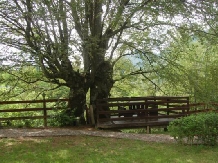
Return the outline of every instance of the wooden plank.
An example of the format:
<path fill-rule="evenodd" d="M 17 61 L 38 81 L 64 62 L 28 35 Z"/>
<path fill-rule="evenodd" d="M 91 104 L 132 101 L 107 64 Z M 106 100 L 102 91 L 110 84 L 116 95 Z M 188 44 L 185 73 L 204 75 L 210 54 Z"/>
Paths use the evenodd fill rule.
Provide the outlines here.
<path fill-rule="evenodd" d="M 108 101 L 129 101 L 134 100 L 132 101 L 137 100 L 160 100 L 175 99 L 187 99 L 188 101 L 189 97 L 184 96 L 186 97 L 172 96 L 146 96 L 144 97 L 120 97 L 112 98 L 102 99 L 98 99 L 97 102 Z"/>
<path fill-rule="evenodd" d="M 163 111 L 167 112 L 168 111 L 172 111 L 173 114 L 173 110 L 175 114 L 176 112 L 174 111 L 185 111 L 189 108 L 187 107 L 183 107 L 181 108 L 170 108 L 166 109 L 168 108 L 154 109 L 143 109 L 127 110 L 116 110 L 102 111 L 98 111 L 98 115 L 109 114 L 113 114 L 118 113 L 116 114 L 121 113 L 136 113 L 134 114 L 141 113 L 147 113 L 152 111 L 156 111 L 159 112 Z"/>
<path fill-rule="evenodd" d="M 168 103 L 178 103 L 183 104 L 181 103 L 187 104 L 188 101 L 186 100 L 178 100 L 180 101 L 175 100 L 173 101 L 154 101 L 138 102 L 130 102 L 132 103 L 128 102 L 124 102 L 110 103 L 98 103 L 97 106 L 106 106 L 110 107 L 117 106 L 124 106 L 139 105 L 156 105 L 154 104 L 161 105 L 166 105 Z"/>
<path fill-rule="evenodd" d="M 28 119 L 44 119 L 45 117 L 45 116 L 24 116 L 22 117 L 14 117 L 4 118 L 0 118 L 0 121 L 15 120 L 19 120 Z M 50 116 L 46 116 L 48 118 L 52 117 Z"/>
<path fill-rule="evenodd" d="M 142 123 L 134 123 L 118 124 L 112 124 L 114 123 L 108 124 L 100 124 L 97 126 L 98 128 L 111 129 L 118 129 L 133 128 L 140 128 L 150 126 L 160 126 L 165 127 L 169 125 L 169 121 L 166 121 L 162 122 L 158 122 Z"/>
<path fill-rule="evenodd" d="M 204 112 L 208 112 L 212 111 L 213 112 L 217 112 L 217 110 L 215 109 L 202 109 L 198 110 L 191 110 L 190 109 L 189 114 L 195 114 Z"/>
<path fill-rule="evenodd" d="M 0 101 L 0 105 L 3 104 L 17 104 L 32 103 L 42 103 L 45 101 L 43 100 L 27 100 L 25 101 Z M 54 102 L 65 101 L 69 101 L 69 99 L 46 99 L 45 102 Z"/>
<path fill-rule="evenodd" d="M 184 114 L 180 113 L 182 114 L 169 115 L 165 115 L 151 116 L 147 115 L 149 116 L 132 117 L 116 117 L 112 118 L 114 117 L 110 118 L 112 117 L 105 118 L 101 118 L 100 117 L 99 122 L 112 121 L 119 121 L 134 120 L 143 120 L 156 119 L 171 118 L 175 118 L 187 116 L 187 114 Z"/>
<path fill-rule="evenodd" d="M 43 108 L 26 108 L 24 109 L 10 109 L 0 110 L 0 112 L 20 112 L 33 111 L 41 111 L 45 109 Z M 46 110 L 55 110 L 52 108 L 46 108 Z"/>
<path fill-rule="evenodd" d="M 140 105 L 144 105 L 147 103 L 143 102 L 131 102 L 133 103 L 127 102 L 118 102 L 116 103 L 100 103 L 96 105 L 99 106 L 106 106 L 110 107 L 117 106 L 125 106 Z"/>

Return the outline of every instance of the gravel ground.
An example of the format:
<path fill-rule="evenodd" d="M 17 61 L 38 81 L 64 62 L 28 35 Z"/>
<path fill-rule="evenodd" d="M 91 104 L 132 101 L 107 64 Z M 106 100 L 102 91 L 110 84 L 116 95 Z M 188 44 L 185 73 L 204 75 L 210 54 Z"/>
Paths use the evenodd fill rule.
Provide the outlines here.
<path fill-rule="evenodd" d="M 168 135 L 162 134 L 139 134 L 127 133 L 108 131 L 99 130 L 89 127 L 91 128 L 85 127 L 87 128 L 53 128 L 33 129 L 6 129 L 0 129 L 0 138 L 11 138 L 30 137 L 42 137 L 61 136 L 77 136 L 81 135 L 96 136 L 101 137 L 120 138 L 124 138 L 129 139 L 140 140 L 150 142 L 160 142 L 171 143 L 175 143 L 174 139 Z"/>

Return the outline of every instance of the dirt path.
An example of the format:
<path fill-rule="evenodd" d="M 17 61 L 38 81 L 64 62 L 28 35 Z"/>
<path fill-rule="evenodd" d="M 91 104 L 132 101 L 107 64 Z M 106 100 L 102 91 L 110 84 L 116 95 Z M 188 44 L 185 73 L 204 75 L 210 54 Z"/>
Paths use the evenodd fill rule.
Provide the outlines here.
<path fill-rule="evenodd" d="M 97 130 L 93 128 L 46 128 L 44 129 L 0 129 L 0 138 L 10 138 L 29 137 L 42 137 L 61 136 L 77 136 L 81 135 L 96 136 L 101 137 L 120 138 L 124 138 L 129 139 L 140 140 L 150 142 L 158 142 L 175 143 L 174 139 L 168 135 L 162 134 L 141 134 L 125 133 L 119 132 L 107 131 Z"/>

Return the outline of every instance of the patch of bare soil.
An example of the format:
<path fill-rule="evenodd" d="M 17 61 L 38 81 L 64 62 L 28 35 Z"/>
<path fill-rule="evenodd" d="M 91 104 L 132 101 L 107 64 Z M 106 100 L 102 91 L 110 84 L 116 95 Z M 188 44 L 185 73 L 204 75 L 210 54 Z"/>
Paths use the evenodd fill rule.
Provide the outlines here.
<path fill-rule="evenodd" d="M 11 138 L 32 137 L 42 137 L 63 136 L 78 136 L 82 135 L 93 136 L 103 137 L 118 138 L 123 138 L 127 139 L 140 140 L 150 142 L 156 142 L 171 143 L 175 143 L 175 140 L 171 136 L 163 134 L 142 134 L 126 133 L 114 131 L 103 130 L 99 130 L 92 127 L 82 126 L 81 127 L 63 128 L 30 128 L 22 128 L 18 129 L 13 128 L 7 129 L 0 129 L 0 138 Z"/>

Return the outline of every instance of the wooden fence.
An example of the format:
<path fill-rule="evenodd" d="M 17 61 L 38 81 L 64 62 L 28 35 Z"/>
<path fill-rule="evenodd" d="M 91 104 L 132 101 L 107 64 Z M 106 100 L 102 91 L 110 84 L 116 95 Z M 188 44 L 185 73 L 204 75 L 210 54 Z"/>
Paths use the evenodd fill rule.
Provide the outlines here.
<path fill-rule="evenodd" d="M 52 117 L 50 116 L 52 115 L 48 115 L 48 111 L 50 110 L 54 110 L 54 108 L 52 107 L 48 107 L 48 103 L 62 102 L 60 101 L 66 102 L 69 100 L 67 99 L 45 99 L 45 98 L 42 100 L 36 100 L 18 101 L 0 101 L 0 106 L 5 105 L 23 104 L 27 104 L 25 105 L 31 106 L 31 104 L 41 104 L 41 107 L 20 108 L 12 109 L 9 108 L 5 109 L 0 109 L 0 122 L 6 122 L 14 120 L 35 119 L 43 119 L 44 125 L 44 127 L 47 127 L 47 119 Z M 40 113 L 41 111 L 41 115 L 27 116 L 19 116 L 3 117 L 2 118 L 1 113 L 15 113 L 15 112 L 19 113 L 24 112 L 36 112 Z M 58 108 L 56 109 L 60 109 L 62 108 Z"/>
<path fill-rule="evenodd" d="M 218 111 L 217 108 L 218 110 L 218 103 L 193 103 L 189 105 L 190 107 L 189 113 L 190 115 L 192 114 L 196 114 L 198 113 L 211 111 L 216 112 Z"/>
<path fill-rule="evenodd" d="M 189 115 L 207 111 L 212 110 L 213 107 L 218 107 L 218 104 L 214 103 L 210 104 L 201 103 L 189 104 L 189 97 L 164 97 L 152 96 L 150 97 L 132 97 L 112 98 L 100 100 L 97 100 L 96 109 L 96 116 L 97 120 L 96 125 L 97 128 L 133 128 L 137 127 L 158 126 L 167 126 L 173 119 Z M 5 108 L 1 107 L 0 111 L 0 122 L 6 122 L 15 120 L 36 119 L 42 119 L 45 128 L 48 124 L 48 118 L 52 118 L 48 111 L 54 110 L 54 107 L 50 107 L 48 103 L 68 102 L 69 99 L 44 99 L 42 100 L 13 101 L 0 101 L 0 106 L 22 104 L 27 106 L 24 108 Z M 4 117 L 1 113 L 22 113 L 29 112 L 40 113 L 40 115 L 18 116 L 14 116 Z M 87 107 L 86 114 L 86 120 L 90 120 L 90 114 Z M 30 104 L 41 104 L 41 107 L 26 107 L 32 105 Z"/>

